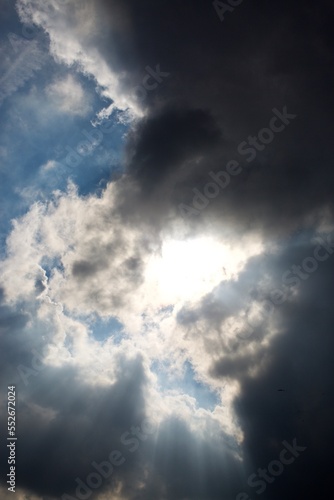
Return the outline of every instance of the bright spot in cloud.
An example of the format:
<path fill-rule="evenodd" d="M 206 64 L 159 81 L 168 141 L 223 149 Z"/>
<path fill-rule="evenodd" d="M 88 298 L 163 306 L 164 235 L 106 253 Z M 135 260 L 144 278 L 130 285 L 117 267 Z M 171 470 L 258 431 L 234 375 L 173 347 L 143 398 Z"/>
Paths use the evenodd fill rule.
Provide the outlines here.
<path fill-rule="evenodd" d="M 245 249 L 242 245 L 237 245 L 238 249 L 209 237 L 200 237 L 183 240 L 168 239 L 163 243 L 160 255 L 155 255 L 148 264 L 147 274 L 155 283 L 157 293 L 163 301 L 174 303 L 179 300 L 195 300 L 210 291 L 222 281 L 235 278 L 242 268 L 249 257 L 259 251 L 260 247 L 258 243 Z"/>

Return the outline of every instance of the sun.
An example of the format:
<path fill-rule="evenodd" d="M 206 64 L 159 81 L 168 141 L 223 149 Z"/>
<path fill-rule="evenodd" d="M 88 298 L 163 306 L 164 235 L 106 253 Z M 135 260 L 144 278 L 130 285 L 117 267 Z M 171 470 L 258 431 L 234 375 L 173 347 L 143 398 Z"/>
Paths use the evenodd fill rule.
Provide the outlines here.
<path fill-rule="evenodd" d="M 209 292 L 222 281 L 226 279 L 231 279 L 240 268 L 240 257 L 239 252 L 211 237 L 204 237 L 191 238 L 183 240 L 167 239 L 163 242 L 161 251 L 151 259 L 148 270 L 148 274 L 155 283 L 156 290 L 163 300 L 172 303 L 181 300 L 194 300 Z"/>

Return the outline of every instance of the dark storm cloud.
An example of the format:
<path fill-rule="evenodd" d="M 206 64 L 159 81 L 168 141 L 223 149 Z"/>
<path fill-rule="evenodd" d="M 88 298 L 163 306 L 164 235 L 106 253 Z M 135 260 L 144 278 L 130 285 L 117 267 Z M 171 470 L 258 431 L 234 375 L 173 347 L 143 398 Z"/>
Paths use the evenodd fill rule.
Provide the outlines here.
<path fill-rule="evenodd" d="M 219 128 L 212 117 L 206 112 L 202 110 L 174 110 L 166 110 L 157 116 L 150 117 L 139 124 L 129 145 L 129 150 L 134 152 L 129 164 L 128 171 L 133 175 L 148 189 L 162 182 L 167 174 L 182 167 L 184 160 L 191 161 L 198 155 L 203 154 L 218 143 L 220 138 Z"/>
<path fill-rule="evenodd" d="M 129 459 L 129 446 L 125 446 L 120 440 L 124 432 L 131 432 L 131 427 L 140 425 L 147 414 L 145 402 L 147 379 L 141 358 L 137 356 L 130 359 L 121 356 L 117 358 L 115 369 L 115 382 L 107 387 L 95 387 L 94 383 L 84 382 L 78 370 L 68 365 L 59 368 L 44 364 L 43 360 L 48 338 L 51 334 L 49 322 L 43 323 L 33 319 L 37 313 L 32 305 L 22 303 L 15 309 L 4 304 L 4 292 L 0 289 L 0 346 L 1 400 L 1 428 L 5 429 L 7 424 L 5 406 L 8 385 L 16 385 L 17 401 L 17 437 L 20 444 L 16 467 L 20 474 L 19 487 L 49 499 L 60 498 L 63 493 L 75 494 L 77 476 L 85 481 L 86 476 L 94 471 L 90 462 L 107 460 L 111 451 L 119 450 Z M 7 470 L 6 445 L 6 432 L 2 432 L 1 444 L 1 481 L 5 487 Z M 126 476 L 132 474 L 133 459 L 130 453 L 130 458 L 119 471 L 116 481 L 126 482 Z M 104 481 L 98 493 L 110 487 L 110 481 Z M 137 266 L 135 261 L 128 261 L 129 268 Z M 113 485 L 115 480 L 115 474 L 112 478 Z"/>
<path fill-rule="evenodd" d="M 140 71 L 148 64 L 159 63 L 161 70 L 170 72 L 170 77 L 154 92 L 150 93 L 145 101 L 147 117 L 136 129 L 136 140 L 129 143 L 129 169 L 144 191 L 154 189 L 157 194 L 149 199 L 151 210 L 164 213 L 171 209 L 178 213 L 178 203 L 192 203 L 194 187 L 201 191 L 209 179 L 209 170 L 221 171 L 230 159 L 238 160 L 245 170 L 202 212 L 204 221 L 208 216 L 221 219 L 221 214 L 243 228 L 250 223 L 267 231 L 286 231 L 298 225 L 307 213 L 327 203 L 331 208 L 334 179 L 330 165 L 333 127 L 329 109 L 332 104 L 333 64 L 332 42 L 328 19 L 333 18 L 333 10 L 329 2 L 281 2 L 278 6 L 265 2 L 245 1 L 221 23 L 211 3 L 206 1 L 188 2 L 146 1 L 140 2 L 102 2 L 104 15 L 110 18 L 110 38 L 115 31 L 113 17 L 122 19 L 121 25 L 128 35 L 119 46 L 123 67 L 131 88 L 138 84 Z M 237 151 L 238 145 L 268 126 L 274 107 L 282 111 L 284 106 L 299 117 L 262 152 L 258 152 L 256 160 L 250 165 Z M 219 145 L 207 143 L 195 166 L 194 161 L 199 149 L 197 137 L 200 127 L 194 135 L 191 124 L 186 133 L 176 134 L 186 125 L 180 109 L 186 109 L 189 117 L 196 112 L 210 113 L 226 140 Z M 130 203 L 146 215 L 148 200 L 130 198 Z M 108 47 L 101 42 L 101 49 L 108 59 Z M 176 109 L 173 120 L 169 120 L 171 109 Z M 113 40 L 113 51 L 117 51 L 117 40 Z M 171 183 L 168 174 L 173 174 Z"/>
<path fill-rule="evenodd" d="M 2 377 L 2 395 L 6 394 L 6 385 L 15 384 L 19 402 L 17 413 L 17 437 L 20 444 L 16 467 L 20 472 L 20 487 L 48 498 L 59 498 L 64 493 L 72 494 L 77 487 L 76 476 L 85 481 L 86 476 L 93 471 L 91 461 L 100 462 L 107 459 L 111 451 L 120 450 L 127 457 L 130 449 L 120 442 L 123 433 L 131 430 L 131 427 L 140 425 L 146 415 L 145 400 L 146 377 L 140 356 L 131 360 L 121 357 L 117 360 L 116 381 L 108 387 L 96 387 L 84 382 L 75 368 L 64 366 L 60 368 L 46 366 L 24 386 L 16 367 L 24 364 L 30 367 L 31 351 L 35 346 L 41 353 L 41 346 L 30 337 L 27 346 L 27 332 L 22 331 L 12 340 L 22 347 L 12 352 L 7 346 L 2 345 L 6 350 L 8 362 L 1 365 Z M 124 481 L 131 464 L 125 464 L 116 480 Z M 110 481 L 105 481 L 100 490 L 110 487 Z M 5 412 L 1 419 L 2 428 L 5 428 Z M 1 455 L 4 455 L 5 443 L 2 439 Z M 6 468 L 2 466 L 2 478 L 6 477 Z M 6 464 L 5 456 L 1 464 Z"/>
<path fill-rule="evenodd" d="M 11 308 L 4 304 L 4 297 L 3 290 L 0 290 L 0 339 L 2 347 L 0 351 L 0 371 L 2 375 L 1 379 L 3 388 L 7 382 L 9 383 L 11 378 L 17 375 L 15 359 L 27 359 L 33 337 L 27 327 L 31 318 L 31 311 L 27 310 L 23 311 L 20 307 L 16 308 Z M 5 379 L 5 374 L 8 376 L 7 381 Z"/>
<path fill-rule="evenodd" d="M 334 261 L 332 257 L 320 264 L 316 271 L 294 287 L 298 290 L 298 296 L 276 307 L 275 321 L 279 334 L 267 348 L 262 348 L 256 353 L 245 355 L 237 351 L 232 357 L 223 358 L 212 366 L 212 376 L 219 378 L 236 378 L 241 385 L 241 393 L 235 402 L 235 408 L 245 435 L 244 450 L 252 465 L 247 470 L 247 477 L 259 468 L 266 468 L 270 462 L 278 457 L 284 438 L 289 442 L 296 438 L 299 445 L 308 447 L 306 452 L 272 484 L 267 484 L 267 493 L 270 498 L 295 498 L 296 488 L 301 498 L 307 497 L 310 487 L 316 488 L 318 498 L 326 498 L 326 493 L 331 487 L 331 458 L 334 435 L 330 423 L 334 413 L 333 388 L 333 377 L 331 357 L 333 346 L 332 326 L 334 319 L 332 307 Z M 314 247 L 304 243 L 289 249 L 269 264 L 264 265 L 258 276 L 269 270 L 274 278 L 274 287 L 280 285 L 282 273 L 312 254 Z M 245 484 L 240 483 L 240 491 L 246 491 L 252 499 L 255 489 Z M 255 286 L 258 296 L 264 298 L 268 297 L 268 291 Z M 257 369 L 256 375 L 249 377 L 250 368 Z M 258 341 L 255 334 L 248 342 Z M 254 283 L 258 273 L 254 270 Z"/>
<path fill-rule="evenodd" d="M 79 477 L 84 481 L 87 475 L 94 470 L 91 465 L 92 461 L 100 462 L 107 459 L 111 450 L 119 450 L 121 446 L 120 440 L 123 433 L 133 425 L 138 425 L 144 418 L 145 407 L 143 393 L 145 386 L 145 378 L 140 360 L 138 359 L 133 362 L 121 362 L 117 380 L 111 387 L 95 389 L 93 397 L 89 386 L 81 383 L 76 376 L 75 371 L 63 369 L 58 372 L 50 370 L 38 379 L 38 385 L 35 389 L 34 403 L 45 409 L 56 411 L 56 417 L 50 422 L 42 415 L 38 418 L 38 409 L 24 408 L 24 421 L 21 417 L 20 432 L 21 449 L 25 451 L 19 464 L 23 472 L 22 482 L 30 489 L 58 497 L 64 493 L 73 493 L 77 485 L 74 478 Z M 27 432 L 35 419 L 41 420 L 36 425 L 35 433 Z M 33 461 L 29 458 L 29 451 L 33 447 L 38 450 Z M 102 486 L 107 487 L 106 483 Z"/>

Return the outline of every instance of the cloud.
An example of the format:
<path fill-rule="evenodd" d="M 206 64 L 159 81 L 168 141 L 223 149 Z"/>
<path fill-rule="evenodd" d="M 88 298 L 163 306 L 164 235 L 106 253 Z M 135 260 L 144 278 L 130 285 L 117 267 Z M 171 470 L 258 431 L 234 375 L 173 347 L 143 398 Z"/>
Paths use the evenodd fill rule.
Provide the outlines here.
<path fill-rule="evenodd" d="M 161 116 L 153 117 L 141 121 L 128 141 L 129 155 L 129 171 L 148 189 L 152 185 L 160 184 L 168 174 L 182 167 L 183 162 L 192 160 L 219 143 L 220 137 L 219 128 L 210 114 L 202 110 L 184 110 L 172 109 L 163 112 Z"/>
<path fill-rule="evenodd" d="M 81 84 L 71 75 L 69 75 L 65 78 L 54 81 L 46 87 L 46 93 L 55 108 L 65 113 L 76 116 L 87 116 L 92 110 L 89 100 L 83 89 Z"/>
<path fill-rule="evenodd" d="M 45 3 L 38 0 L 20 0 L 17 7 L 21 20 L 28 23 L 32 22 L 46 31 L 50 38 L 50 52 L 57 62 L 65 64 L 70 67 L 75 66 L 80 72 L 95 79 L 97 83 L 100 94 L 104 97 L 112 101 L 112 106 L 107 106 L 109 115 L 115 109 L 126 111 L 130 108 L 133 115 L 141 112 L 134 98 L 124 92 L 122 86 L 122 75 L 118 74 L 111 65 L 108 65 L 102 52 L 96 47 L 100 37 L 98 18 L 101 22 L 100 14 L 93 3 L 85 0 L 79 4 L 72 1 L 60 4 L 56 0 Z"/>
<path fill-rule="evenodd" d="M 46 172 L 50 170 L 52 170 L 57 167 L 57 162 L 53 160 L 48 160 L 45 164 L 41 166 L 41 170 L 44 172 Z"/>
<path fill-rule="evenodd" d="M 244 4 L 234 14 L 233 22 L 220 22 L 211 4 L 209 8 L 200 2 L 190 9 L 186 5 L 180 6 L 175 2 L 154 7 L 146 1 L 140 7 L 131 2 L 115 2 L 103 2 L 104 16 L 109 21 L 110 39 L 118 40 L 114 17 L 121 20 L 126 45 L 114 43 L 109 62 L 122 56 L 122 70 L 128 74 L 129 88 L 137 82 L 137 64 L 144 66 L 149 62 L 158 60 L 161 66 L 170 72 L 171 76 L 158 94 L 149 93 L 145 107 L 146 118 L 136 128 L 135 139 L 130 143 L 129 166 L 144 193 L 150 193 L 150 198 L 144 196 L 139 208 L 145 218 L 149 211 L 164 220 L 164 215 L 182 203 L 192 203 L 194 187 L 202 193 L 210 171 L 218 172 L 224 169 L 228 160 L 236 160 L 243 166 L 243 173 L 233 179 L 227 189 L 202 212 L 201 220 L 222 218 L 230 224 L 245 228 L 254 224 L 262 230 L 286 234 L 302 224 L 309 214 L 332 204 L 333 177 L 330 170 L 330 128 L 325 105 L 320 96 L 328 78 L 321 69 L 328 59 L 328 34 L 326 30 L 320 33 L 316 27 L 306 38 L 305 30 L 314 15 L 323 21 L 329 8 L 325 5 L 323 10 L 310 3 L 308 7 L 298 2 L 299 21 L 292 16 L 290 7 L 286 1 L 280 11 L 262 6 L 258 8 Z M 256 159 L 250 166 L 237 150 L 239 144 L 268 125 L 274 107 L 281 111 L 285 107 L 298 118 L 262 152 L 258 152 Z M 190 118 L 194 113 L 203 113 L 203 128 L 197 130 L 204 142 L 206 135 L 204 113 L 212 117 L 217 137 L 213 143 L 202 144 L 198 137 L 191 136 L 192 127 L 196 128 L 196 118 L 187 129 L 190 142 L 180 133 L 186 112 Z M 322 154 L 321 162 L 313 151 L 314 135 Z M 109 48 L 100 41 L 99 50 L 107 57 Z M 194 28 L 206 35 L 193 41 Z M 170 24 L 165 21 L 178 12 L 178 20 Z M 284 67 L 284 55 L 289 51 L 289 67 Z M 308 64 L 302 64 L 301 54 L 308 54 Z M 313 123 L 322 123 L 321 130 L 314 132 Z M 326 186 L 317 190 L 323 178 L 327 179 Z M 180 161 L 187 143 L 186 160 Z M 314 84 L 319 90 L 319 97 L 314 96 Z M 172 108 L 177 108 L 171 123 Z M 281 26 L 289 26 L 288 32 Z M 124 52 L 136 57 L 124 56 Z M 143 17 L 143 23 L 136 22 Z"/>

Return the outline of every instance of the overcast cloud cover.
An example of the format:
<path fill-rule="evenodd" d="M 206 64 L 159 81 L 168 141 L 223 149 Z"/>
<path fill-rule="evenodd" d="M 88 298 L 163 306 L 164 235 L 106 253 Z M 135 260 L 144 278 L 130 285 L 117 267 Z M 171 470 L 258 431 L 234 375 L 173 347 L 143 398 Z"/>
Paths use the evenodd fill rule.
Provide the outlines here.
<path fill-rule="evenodd" d="M 334 74 L 333 35 L 334 8 L 332 0 L 308 1 L 225 0 L 1 0 L 0 51 L 0 229 L 1 243 L 0 266 L 0 498 L 26 500 L 237 500 L 310 498 L 310 491 L 317 500 L 328 499 L 332 491 L 333 419 L 334 230 L 333 209 L 333 94 Z M 16 384 L 16 493 L 8 491 L 7 387 Z"/>

